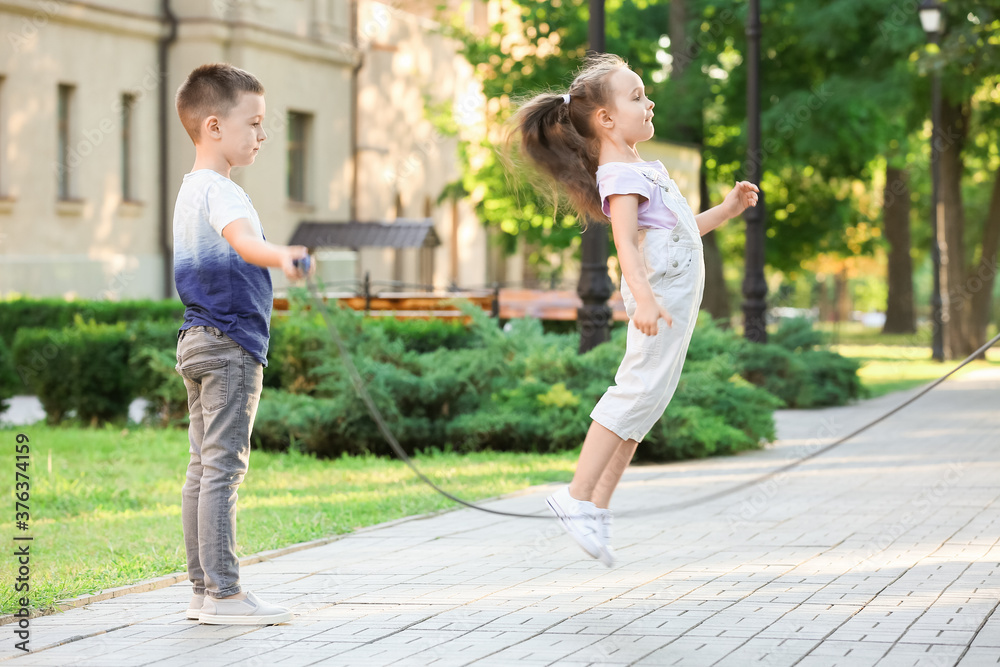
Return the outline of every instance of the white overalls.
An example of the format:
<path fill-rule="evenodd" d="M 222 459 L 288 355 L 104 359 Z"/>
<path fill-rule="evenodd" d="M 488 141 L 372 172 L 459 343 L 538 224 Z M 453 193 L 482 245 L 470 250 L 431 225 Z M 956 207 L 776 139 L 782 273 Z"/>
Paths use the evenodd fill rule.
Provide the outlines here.
<path fill-rule="evenodd" d="M 703 297 L 705 272 L 702 241 L 692 210 L 672 179 L 658 170 L 642 166 L 632 166 L 659 187 L 652 190 L 679 219 L 674 229 L 639 229 L 638 246 L 650 285 L 655 296 L 673 318 L 672 328 L 661 318 L 656 336 L 649 336 L 639 331 L 632 322 L 637 304 L 624 278 L 621 283 L 621 291 L 629 319 L 625 354 L 615 377 L 615 385 L 609 388 L 589 416 L 625 440 L 641 441 L 662 415 L 676 389 Z"/>

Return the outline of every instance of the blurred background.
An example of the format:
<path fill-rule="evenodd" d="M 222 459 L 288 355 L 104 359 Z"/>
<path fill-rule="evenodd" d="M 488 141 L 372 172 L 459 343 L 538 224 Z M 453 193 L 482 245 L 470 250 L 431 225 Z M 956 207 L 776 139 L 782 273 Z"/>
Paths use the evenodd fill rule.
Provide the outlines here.
<path fill-rule="evenodd" d="M 488 288 L 560 290 L 572 299 L 580 276 L 580 224 L 566 206 L 554 208 L 520 173 L 506 173 L 494 150 L 518 101 L 544 90 L 565 91 L 588 46 L 588 2 L 398 0 L 390 3 L 338 0 L 20 0 L 0 5 L 0 295 L 58 296 L 94 299 L 175 298 L 170 264 L 172 204 L 195 152 L 174 111 L 173 94 L 190 70 L 203 62 L 226 61 L 255 73 L 266 87 L 268 138 L 254 166 L 232 172 L 261 215 L 269 241 L 303 243 L 315 252 L 322 280 L 357 291 L 365 275 L 388 286 L 432 290 Z M 1000 41 L 996 0 L 944 2 L 937 45 L 922 28 L 917 0 L 761 3 L 760 120 L 763 138 L 756 158 L 747 154 L 746 2 L 710 0 L 605 2 L 606 50 L 626 57 L 657 104 L 655 139 L 639 147 L 644 159 L 662 159 L 696 212 L 715 205 L 758 161 L 765 200 L 768 321 L 791 315 L 895 334 L 918 333 L 931 317 L 932 75 L 940 75 L 941 243 L 948 356 L 966 354 L 983 341 L 997 310 L 996 252 L 1000 230 Z M 704 308 L 715 318 L 738 327 L 744 266 L 744 223 L 738 219 L 705 238 L 708 281 Z M 331 226 L 351 222 L 409 225 L 377 235 L 330 236 Z M 620 277 L 611 244 L 607 273 L 616 286 Z M 273 273 L 278 294 L 285 288 L 283 275 Z"/>

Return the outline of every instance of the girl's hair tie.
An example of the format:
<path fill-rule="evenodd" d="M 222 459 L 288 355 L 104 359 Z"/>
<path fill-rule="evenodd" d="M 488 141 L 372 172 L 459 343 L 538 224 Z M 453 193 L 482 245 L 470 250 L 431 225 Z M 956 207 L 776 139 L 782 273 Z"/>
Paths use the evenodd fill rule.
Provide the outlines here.
<path fill-rule="evenodd" d="M 571 97 L 569 93 L 563 95 L 563 100 L 564 104 L 568 104 L 570 101 Z"/>

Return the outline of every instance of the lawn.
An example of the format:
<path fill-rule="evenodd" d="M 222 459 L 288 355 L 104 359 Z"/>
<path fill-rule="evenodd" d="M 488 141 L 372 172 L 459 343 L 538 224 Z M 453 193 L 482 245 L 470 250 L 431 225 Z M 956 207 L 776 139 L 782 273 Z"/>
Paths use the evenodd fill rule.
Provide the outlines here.
<path fill-rule="evenodd" d="M 842 323 L 820 322 L 814 323 L 814 328 L 825 333 L 830 344 L 847 345 L 880 345 L 903 346 L 925 348 L 929 351 L 932 339 L 932 327 L 926 322 L 919 325 L 916 332 L 905 334 L 883 334 L 879 328 L 865 326 L 860 322 L 851 321 Z M 997 335 L 998 329 L 996 324 L 990 324 L 987 329 L 987 340 Z M 771 325 L 769 331 L 776 330 L 778 325 Z"/>
<path fill-rule="evenodd" d="M 959 361 L 933 362 L 929 347 L 894 345 L 876 345 L 843 344 L 830 346 L 831 350 L 863 362 L 858 374 L 872 398 L 890 393 L 923 385 L 940 377 L 958 365 Z M 1000 366 L 1000 344 L 987 351 L 986 360 L 971 362 L 955 374 L 955 378 L 977 369 Z"/>
<path fill-rule="evenodd" d="M 4 449 L 13 455 L 17 432 L 30 437 L 30 520 L 31 550 L 31 608 L 49 608 L 55 601 L 185 570 L 179 498 L 187 461 L 187 436 L 184 430 L 55 428 L 37 425 L 0 431 Z M 242 556 L 323 537 L 350 532 L 356 528 L 455 506 L 422 484 L 401 462 L 371 457 L 319 460 L 296 453 L 286 454 L 252 451 L 249 472 L 239 492 L 238 554 Z M 578 452 L 553 454 L 478 453 L 474 454 L 435 453 L 416 457 L 419 466 L 445 489 L 467 499 L 482 499 L 549 482 L 570 480 Z M 8 584 L 0 596 L 0 614 L 14 611 L 15 591 Z M 3 558 L 0 565 L 1 581 L 14 581 L 14 558 Z"/>
<path fill-rule="evenodd" d="M 917 332 L 909 334 L 882 334 L 880 329 L 865 326 L 860 322 L 850 322 L 838 323 L 820 322 L 813 324 L 814 328 L 825 333 L 830 350 L 845 356 L 859 360 L 862 364 L 858 374 L 864 387 L 868 390 L 868 397 L 875 397 L 924 385 L 940 377 L 958 365 L 961 361 L 934 362 L 931 358 L 931 328 L 926 324 L 919 327 Z M 1000 342 L 987 352 L 985 361 L 971 362 L 951 378 L 955 378 L 975 370 L 1000 365 Z M 991 324 L 987 330 L 987 341 L 998 334 L 997 324 Z M 768 325 L 768 332 L 773 335 L 778 329 L 778 324 Z"/>
<path fill-rule="evenodd" d="M 959 361 L 934 362 L 931 358 L 932 329 L 926 323 L 910 334 L 882 334 L 880 329 L 864 326 L 859 322 L 846 322 L 837 324 L 825 322 L 813 324 L 815 328 L 826 333 L 831 350 L 858 360 L 863 364 L 859 372 L 862 383 L 869 391 L 869 397 L 875 397 L 923 385 L 937 379 L 958 365 Z M 955 378 L 977 369 L 1000 365 L 1000 343 L 987 351 L 986 361 L 974 361 L 951 377 Z M 998 334 L 996 324 L 991 324 L 987 331 L 987 340 Z"/>

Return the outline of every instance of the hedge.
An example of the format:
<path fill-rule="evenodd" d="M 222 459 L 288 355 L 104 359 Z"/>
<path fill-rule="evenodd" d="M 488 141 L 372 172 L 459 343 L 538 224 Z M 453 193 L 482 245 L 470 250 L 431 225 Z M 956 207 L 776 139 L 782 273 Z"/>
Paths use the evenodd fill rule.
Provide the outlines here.
<path fill-rule="evenodd" d="M 423 447 L 547 451 L 578 446 L 589 424 L 589 411 L 611 383 L 624 350 L 625 328 L 614 329 L 611 343 L 577 355 L 578 334 L 547 333 L 537 320 L 513 320 L 504 331 L 480 309 L 467 309 L 474 323 L 366 318 L 359 313 L 333 308 L 332 314 L 369 386 L 370 393 L 409 452 Z M 640 455 L 662 460 L 723 453 L 754 447 L 774 437 L 772 413 L 776 407 L 808 407 L 843 404 L 862 395 L 856 362 L 817 347 L 825 342 L 807 321 L 786 321 L 768 344 L 754 344 L 715 326 L 704 312 L 699 320 L 676 395 L 666 414 L 648 435 Z M 88 424 L 125 419 L 130 401 L 141 395 L 152 401 L 147 420 L 163 425 L 183 425 L 187 420 L 186 391 L 174 368 L 178 318 L 166 318 L 169 302 L 161 308 L 135 310 L 137 321 L 103 324 L 77 315 L 69 326 L 55 329 L 21 328 L 9 353 L 0 340 L 0 400 L 12 394 L 11 385 L 38 395 L 53 423 L 73 413 Z M 294 300 L 292 314 L 273 318 L 264 396 L 257 417 L 254 440 L 259 446 L 280 449 L 292 446 L 326 456 L 365 452 L 387 454 L 387 447 L 352 386 L 321 317 Z M 95 308 L 106 315 L 133 311 Z"/>
<path fill-rule="evenodd" d="M 430 447 L 470 452 L 483 449 L 544 452 L 575 448 L 581 443 L 589 426 L 589 411 L 612 382 L 624 348 L 624 329 L 615 332 L 611 342 L 580 356 L 577 334 L 546 334 L 538 320 L 514 320 L 507 331 L 500 331 L 490 319 L 471 309 L 476 346 L 418 354 L 380 330 L 365 328 L 356 314 L 340 311 L 332 314 L 372 397 L 396 438 L 408 452 Z M 732 452 L 755 447 L 774 437 L 773 410 L 782 404 L 776 397 L 733 374 L 732 360 L 692 344 L 696 359 L 689 359 L 673 402 L 640 448 L 642 458 L 668 460 Z M 312 373 L 313 383 L 307 394 L 269 388 L 259 404 L 253 437 L 256 446 L 273 449 L 291 447 L 322 456 L 367 453 L 384 455 L 392 453 L 351 383 L 349 374 L 339 358 L 331 355 Z M 718 330 L 706 316 L 697 325 L 710 344 L 730 334 Z"/>

